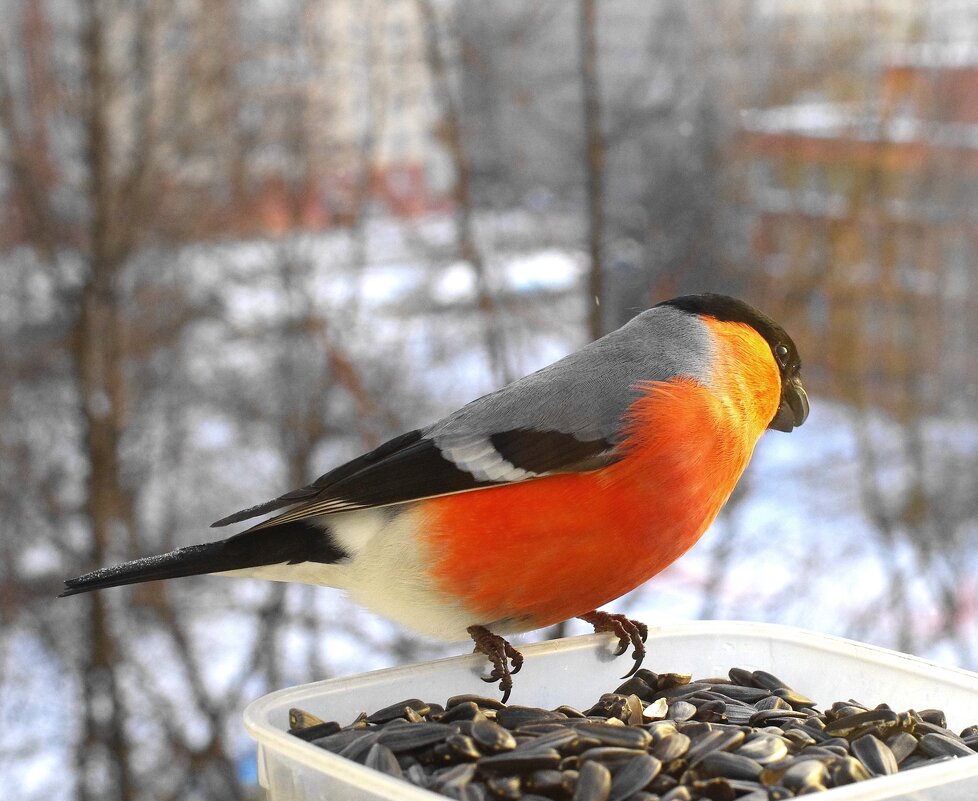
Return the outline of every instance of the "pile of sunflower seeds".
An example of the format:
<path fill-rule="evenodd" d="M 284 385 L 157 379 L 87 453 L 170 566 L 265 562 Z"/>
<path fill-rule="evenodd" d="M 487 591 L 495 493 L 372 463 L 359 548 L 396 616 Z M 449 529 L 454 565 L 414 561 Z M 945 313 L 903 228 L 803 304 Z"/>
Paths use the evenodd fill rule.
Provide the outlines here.
<path fill-rule="evenodd" d="M 853 700 L 835 702 L 826 711 L 770 673 L 732 668 L 728 678 L 691 681 L 691 675 L 642 670 L 584 711 L 564 705 L 552 710 L 504 704 L 494 699 L 468 695 L 451 697 L 444 706 L 411 698 L 359 717 L 350 725 L 328 722 L 295 708 L 290 712 L 290 733 L 326 750 L 443 795 L 466 801 L 637 801 L 776 801 L 972 754 L 978 749 L 978 726 L 969 726 L 958 735 L 947 729 L 944 712 L 933 709 L 896 712 L 884 703 L 871 709 Z"/>

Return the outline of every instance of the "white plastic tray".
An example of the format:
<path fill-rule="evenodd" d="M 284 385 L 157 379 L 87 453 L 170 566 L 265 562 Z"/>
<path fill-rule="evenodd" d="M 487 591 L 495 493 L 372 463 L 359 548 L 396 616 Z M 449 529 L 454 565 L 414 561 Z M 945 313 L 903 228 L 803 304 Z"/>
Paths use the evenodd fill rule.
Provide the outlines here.
<path fill-rule="evenodd" d="M 696 678 L 723 676 L 730 667 L 768 670 L 818 702 L 820 708 L 850 697 L 869 707 L 885 702 L 897 709 L 943 708 L 954 731 L 978 722 L 978 675 L 861 643 L 784 626 L 738 622 L 703 621 L 651 628 L 645 666 L 657 672 L 690 672 Z M 370 712 L 410 696 L 441 704 L 450 696 L 463 693 L 494 695 L 494 687 L 479 680 L 487 665 L 481 655 L 468 655 L 325 681 L 274 692 L 251 703 L 244 712 L 245 727 L 258 744 L 259 779 L 270 801 L 376 801 L 383 799 L 430 801 L 443 797 L 355 764 L 288 734 L 288 709 L 297 706 L 322 718 L 348 724 L 362 711 Z M 631 664 L 629 657 L 611 658 L 611 636 L 591 635 L 522 646 L 526 664 L 516 678 L 510 703 L 551 708 L 566 703 L 582 708 L 592 705 L 601 693 L 613 690 Z M 975 801 L 978 797 L 978 755 L 826 791 L 816 797 L 825 801 L 904 799 L 911 801 Z"/>

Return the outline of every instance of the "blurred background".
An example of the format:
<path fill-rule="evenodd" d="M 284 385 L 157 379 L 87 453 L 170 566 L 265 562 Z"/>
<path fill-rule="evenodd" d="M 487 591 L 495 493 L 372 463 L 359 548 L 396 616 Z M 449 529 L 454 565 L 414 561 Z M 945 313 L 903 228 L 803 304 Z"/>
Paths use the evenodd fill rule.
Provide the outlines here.
<path fill-rule="evenodd" d="M 978 389 L 976 267 L 978 248 L 978 7 L 972 0 L 374 0 L 1 0 L 0 59 L 0 765 L 6 796 L 19 799 L 220 799 L 257 797 L 253 751 L 239 721 L 246 702 L 282 686 L 469 650 L 418 639 L 349 605 L 332 590 L 203 577 L 54 601 L 65 575 L 211 538 L 209 521 L 303 483 L 335 464 L 569 352 L 664 297 L 706 290 L 739 294 L 784 323 L 799 345 L 814 412 L 793 435 L 767 434 L 729 507 L 690 555 L 615 607 L 651 623 L 701 617 L 786 621 L 978 669 Z"/>

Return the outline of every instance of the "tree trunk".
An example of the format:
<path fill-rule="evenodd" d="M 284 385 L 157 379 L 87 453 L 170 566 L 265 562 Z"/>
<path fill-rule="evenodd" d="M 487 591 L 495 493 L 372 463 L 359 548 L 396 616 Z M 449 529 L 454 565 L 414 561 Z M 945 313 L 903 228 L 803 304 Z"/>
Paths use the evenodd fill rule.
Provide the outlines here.
<path fill-rule="evenodd" d="M 494 378 L 500 383 L 507 383 L 515 378 L 507 361 L 498 306 L 489 285 L 485 261 L 476 241 L 474 221 L 474 202 L 471 189 L 471 166 L 464 138 L 461 114 L 452 94 L 451 77 L 444 57 L 439 39 L 437 16 L 431 0 L 415 0 L 424 33 L 426 61 L 441 114 L 439 131 L 452 160 L 455 177 L 454 191 L 456 240 L 460 258 L 472 266 L 476 279 L 477 306 L 484 322 L 485 341 Z"/>
<path fill-rule="evenodd" d="M 90 171 L 88 189 L 91 213 L 89 233 L 90 267 L 82 292 L 80 313 L 73 331 L 74 357 L 89 466 L 85 507 L 92 531 L 90 564 L 107 564 L 111 544 L 132 535 L 131 503 L 122 485 L 119 462 L 119 439 L 123 424 L 125 398 L 116 279 L 124 255 L 112 232 L 111 159 L 107 116 L 109 93 L 103 20 L 96 2 L 88 4 L 84 48 L 88 93 L 85 120 Z M 78 799 L 116 799 L 128 801 L 136 796 L 124 730 L 124 710 L 114 669 L 118 650 L 102 594 L 90 595 L 86 653 L 82 656 L 81 675 L 84 715 L 83 731 L 76 748 Z"/>
<path fill-rule="evenodd" d="M 606 153 L 606 142 L 602 126 L 597 47 L 597 12 L 595 0 L 580 0 L 579 12 L 580 79 L 582 94 L 582 108 L 585 138 L 585 191 L 587 211 L 587 235 L 590 267 L 588 277 L 588 332 L 591 339 L 596 339 L 604 333 L 604 313 L 601 305 L 604 291 L 604 169 Z"/>

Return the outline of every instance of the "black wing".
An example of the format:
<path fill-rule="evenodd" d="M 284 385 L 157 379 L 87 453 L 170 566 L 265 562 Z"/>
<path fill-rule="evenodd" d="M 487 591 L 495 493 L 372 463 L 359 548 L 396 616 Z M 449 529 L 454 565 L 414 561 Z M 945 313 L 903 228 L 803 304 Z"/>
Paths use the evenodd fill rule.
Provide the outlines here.
<path fill-rule="evenodd" d="M 484 444 L 474 450 L 482 455 L 476 460 L 462 458 L 450 447 L 440 446 L 418 429 L 397 437 L 325 474 L 309 485 L 223 518 L 211 525 L 224 526 L 289 506 L 296 507 L 261 524 L 257 528 L 348 510 L 389 505 L 424 498 L 478 489 L 557 473 L 596 469 L 615 460 L 614 444 L 605 439 L 581 440 L 570 434 L 554 431 L 515 430 L 495 433 L 475 440 Z M 482 469 L 479 464 L 487 464 L 491 469 Z M 470 444 L 467 455 L 473 452 Z"/>

